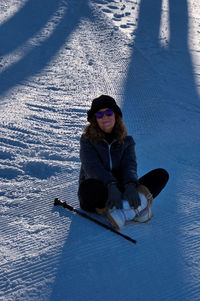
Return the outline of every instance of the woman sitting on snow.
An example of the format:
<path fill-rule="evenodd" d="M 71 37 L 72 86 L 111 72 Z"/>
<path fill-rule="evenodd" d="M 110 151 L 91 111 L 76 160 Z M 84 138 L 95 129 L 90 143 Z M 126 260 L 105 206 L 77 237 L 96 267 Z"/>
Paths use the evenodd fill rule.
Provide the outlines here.
<path fill-rule="evenodd" d="M 89 212 L 106 213 L 109 218 L 114 225 L 119 228 L 128 220 L 140 222 L 145 222 L 151 219 L 153 215 L 151 207 L 153 200 L 165 186 L 169 177 L 168 172 L 160 168 L 151 171 L 142 177 L 138 179 L 135 149 L 135 143 L 132 137 L 127 135 L 126 127 L 122 119 L 122 114 L 121 110 L 112 97 L 106 95 L 102 95 L 93 100 L 90 110 L 87 113 L 89 123 L 85 128 L 80 141 L 80 155 L 81 165 L 78 194 L 81 208 Z"/>

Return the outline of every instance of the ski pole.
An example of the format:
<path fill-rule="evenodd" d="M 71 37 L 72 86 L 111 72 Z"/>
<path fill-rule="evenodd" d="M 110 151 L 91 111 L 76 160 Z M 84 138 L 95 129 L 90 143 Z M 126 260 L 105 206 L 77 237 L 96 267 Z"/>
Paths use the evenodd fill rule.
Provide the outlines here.
<path fill-rule="evenodd" d="M 72 212 L 74 212 L 83 217 L 88 219 L 101 226 L 108 230 L 113 231 L 111 232 L 115 233 L 120 236 L 133 243 L 136 244 L 136 240 L 135 240 L 128 236 L 118 231 L 112 227 L 103 223 L 96 219 L 81 211 L 75 208 L 68 204 L 64 201 L 62 201 L 57 198 L 55 198 L 54 202 L 54 206 L 62 206 L 62 207 L 67 209 Z"/>

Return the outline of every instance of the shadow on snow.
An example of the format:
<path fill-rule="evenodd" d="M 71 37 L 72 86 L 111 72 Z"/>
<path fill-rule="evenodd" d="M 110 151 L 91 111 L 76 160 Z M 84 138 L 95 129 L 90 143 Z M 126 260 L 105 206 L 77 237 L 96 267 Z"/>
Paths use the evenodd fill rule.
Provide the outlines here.
<path fill-rule="evenodd" d="M 175 118 L 174 112 L 178 106 L 187 109 L 188 106 L 195 111 L 197 105 L 199 107 L 199 98 L 195 84 L 194 73 L 190 52 L 188 46 L 189 25 L 188 8 L 187 0 L 182 1 L 180 6 L 180 0 L 169 0 L 169 40 L 166 45 L 162 45 L 159 36 L 162 12 L 162 0 L 149 1 L 141 0 L 138 19 L 138 27 L 136 33 L 131 61 L 124 87 L 124 102 L 125 120 L 133 120 L 134 123 L 127 125 L 134 134 L 150 134 L 154 129 L 162 124 L 162 122 L 171 117 Z"/>
<path fill-rule="evenodd" d="M 69 4 L 64 1 L 44 0 L 45 1 L 33 0 L 29 0 L 15 15 L 0 27 L 0 39 L 1 49 L 0 56 L 8 54 L 15 50 L 28 40 L 38 33 L 58 10 L 61 5 L 63 6 L 64 14 L 54 30 L 49 37 L 37 45 L 31 47 L 20 60 L 12 64 L 0 74 L 0 94 L 4 93 L 16 85 L 21 83 L 29 77 L 38 73 L 46 66 L 66 41 L 69 36 L 76 28 L 82 18 L 87 16 L 89 11 L 88 6 L 88 1 L 85 1 L 73 3 L 69 2 Z"/>

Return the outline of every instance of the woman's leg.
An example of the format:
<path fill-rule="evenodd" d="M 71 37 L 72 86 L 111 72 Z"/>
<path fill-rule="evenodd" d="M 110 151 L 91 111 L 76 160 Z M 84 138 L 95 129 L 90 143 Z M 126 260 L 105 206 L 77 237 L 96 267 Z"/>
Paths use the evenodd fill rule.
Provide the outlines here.
<path fill-rule="evenodd" d="M 104 208 L 108 197 L 108 192 L 106 186 L 101 181 L 94 179 L 88 179 L 81 183 L 79 187 L 78 194 L 80 203 L 80 207 L 84 210 L 89 212 L 93 212 L 97 211 L 94 209 L 99 208 Z"/>
<path fill-rule="evenodd" d="M 146 174 L 139 179 L 139 183 L 145 186 L 149 189 L 153 196 L 154 199 L 161 191 L 165 186 L 169 178 L 169 175 L 167 171 L 161 168 L 157 168 L 159 169 L 155 169 Z"/>

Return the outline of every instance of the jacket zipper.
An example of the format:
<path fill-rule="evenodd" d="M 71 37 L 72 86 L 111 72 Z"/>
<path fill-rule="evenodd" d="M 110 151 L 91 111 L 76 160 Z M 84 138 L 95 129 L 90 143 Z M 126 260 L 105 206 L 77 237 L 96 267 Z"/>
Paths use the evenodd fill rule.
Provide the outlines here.
<path fill-rule="evenodd" d="M 112 143 L 110 144 L 108 144 L 109 158 L 110 171 L 112 171 L 112 163 L 111 150 L 110 152 Z"/>
<path fill-rule="evenodd" d="M 109 159 L 109 163 L 110 171 L 112 171 L 112 165 L 113 167 L 112 161 L 111 152 L 111 148 L 112 144 L 116 141 L 116 139 L 112 141 L 110 145 L 106 140 L 104 140 L 108 146 L 108 151 Z"/>

